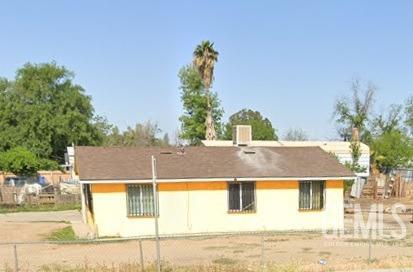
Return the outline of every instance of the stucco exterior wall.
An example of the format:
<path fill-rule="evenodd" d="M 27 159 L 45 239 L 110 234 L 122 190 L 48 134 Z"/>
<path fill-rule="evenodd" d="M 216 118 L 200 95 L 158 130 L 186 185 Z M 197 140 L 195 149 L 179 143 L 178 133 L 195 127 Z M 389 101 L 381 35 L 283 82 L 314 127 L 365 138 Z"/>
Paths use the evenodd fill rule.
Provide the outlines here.
<path fill-rule="evenodd" d="M 159 231 L 161 235 L 179 235 L 188 234 L 254 231 L 298 230 L 313 229 L 322 229 L 324 226 L 329 229 L 343 229 L 343 181 L 326 181 L 326 192 L 325 209 L 318 211 L 299 211 L 299 198 L 298 181 L 257 181 L 256 186 L 256 213 L 228 213 L 228 199 L 227 182 L 195 183 L 181 183 L 159 184 Z M 154 235 L 154 219 L 150 217 L 127 217 L 126 186 L 123 184 L 92 184 L 93 200 L 94 223 L 99 236 L 119 236 L 123 237 L 140 236 L 149 236 Z"/>

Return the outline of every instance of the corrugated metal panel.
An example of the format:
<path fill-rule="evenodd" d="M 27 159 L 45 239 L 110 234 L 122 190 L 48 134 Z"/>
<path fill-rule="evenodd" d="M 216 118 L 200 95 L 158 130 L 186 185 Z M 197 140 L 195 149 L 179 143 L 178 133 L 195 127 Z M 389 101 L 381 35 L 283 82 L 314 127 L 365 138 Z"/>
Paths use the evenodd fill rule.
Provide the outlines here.
<path fill-rule="evenodd" d="M 358 198 L 360 198 L 361 195 L 363 190 L 364 185 L 366 181 L 364 178 L 358 177 L 355 181 L 352 186 L 350 195 L 353 197 Z"/>

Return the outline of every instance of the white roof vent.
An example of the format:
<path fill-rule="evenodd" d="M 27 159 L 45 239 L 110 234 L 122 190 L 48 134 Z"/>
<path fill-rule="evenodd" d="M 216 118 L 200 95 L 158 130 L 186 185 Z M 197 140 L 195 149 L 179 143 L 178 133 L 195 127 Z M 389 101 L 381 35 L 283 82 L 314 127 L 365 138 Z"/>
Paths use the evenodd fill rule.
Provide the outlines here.
<path fill-rule="evenodd" d="M 251 143 L 252 139 L 252 127 L 249 125 L 238 125 L 233 127 L 233 144 L 237 146 L 247 146 Z"/>

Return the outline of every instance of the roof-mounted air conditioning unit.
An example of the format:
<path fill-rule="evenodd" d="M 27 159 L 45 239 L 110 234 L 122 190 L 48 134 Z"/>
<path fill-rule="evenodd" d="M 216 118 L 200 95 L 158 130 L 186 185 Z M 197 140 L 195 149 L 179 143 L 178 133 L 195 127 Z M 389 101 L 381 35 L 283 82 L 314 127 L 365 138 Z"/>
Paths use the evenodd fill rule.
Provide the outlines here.
<path fill-rule="evenodd" d="M 252 127 L 249 125 L 237 125 L 233 127 L 233 144 L 237 146 L 247 146 L 251 143 L 252 139 Z"/>

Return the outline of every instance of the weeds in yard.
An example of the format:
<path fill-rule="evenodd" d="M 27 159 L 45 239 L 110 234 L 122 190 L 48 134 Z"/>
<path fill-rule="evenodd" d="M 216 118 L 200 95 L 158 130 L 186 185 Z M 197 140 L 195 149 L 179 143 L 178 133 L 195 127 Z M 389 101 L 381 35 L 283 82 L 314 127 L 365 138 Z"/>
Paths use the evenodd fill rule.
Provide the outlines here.
<path fill-rule="evenodd" d="M 194 265 L 182 266 L 164 262 L 162 265 L 162 272 L 190 272 L 194 271 L 201 272 L 257 272 L 261 271 L 270 272 L 293 272 L 346 271 L 376 269 L 382 269 L 397 268 L 401 269 L 411 267 L 413 262 L 409 256 L 403 257 L 395 257 L 383 259 L 375 259 L 373 263 L 368 263 L 364 258 L 352 258 L 346 259 L 339 263 L 333 263 L 322 266 L 317 263 L 304 263 L 296 262 L 285 264 L 268 263 L 263 267 L 256 263 L 248 264 L 239 263 L 237 260 L 223 257 L 214 260 L 213 264 L 207 265 Z M 75 266 L 60 264 L 55 264 L 45 265 L 35 269 L 20 269 L 21 272 L 31 271 L 44 272 L 130 272 L 141 271 L 141 266 L 138 262 L 112 265 L 100 264 L 95 265 L 87 264 Z M 156 272 L 154 263 L 145 266 L 145 272 Z M 9 267 L 4 267 L 4 271 L 9 272 L 14 271 Z"/>
<path fill-rule="evenodd" d="M 76 210 L 80 210 L 82 205 L 78 204 L 61 204 L 49 205 L 43 204 L 45 205 L 26 205 L 4 206 L 0 206 L 0 214 L 6 213 L 27 212 L 36 212 L 55 211 Z"/>
<path fill-rule="evenodd" d="M 224 257 L 219 258 L 214 260 L 213 261 L 214 264 L 225 265 L 233 265 L 237 263 L 237 261 L 233 259 Z"/>
<path fill-rule="evenodd" d="M 240 243 L 238 244 L 234 244 L 231 246 L 209 246 L 202 248 L 205 250 L 220 250 L 229 249 L 238 250 L 241 248 L 246 249 L 250 249 L 260 247 L 261 245 L 257 243 Z"/>
<path fill-rule="evenodd" d="M 269 238 L 265 240 L 265 242 L 269 242 L 273 243 L 282 242 L 290 241 L 290 239 L 286 238 L 278 238 L 274 237 L 276 238 Z"/>
<path fill-rule="evenodd" d="M 227 246 L 209 246 L 207 247 L 202 248 L 205 250 L 221 250 L 226 249 L 229 247 Z"/>
<path fill-rule="evenodd" d="M 13 272 L 13 269 L 7 264 L 3 264 L 3 270 L 1 271 L 8 272 Z"/>
<path fill-rule="evenodd" d="M 344 241 L 348 243 L 361 244 L 366 245 L 366 246 L 370 243 L 373 245 L 393 246 L 401 246 L 405 245 L 406 246 L 410 246 L 404 241 L 395 240 L 383 239 L 371 239 L 369 242 L 369 239 L 357 238 L 350 238 L 352 239 L 347 239 Z"/>
<path fill-rule="evenodd" d="M 321 256 L 330 256 L 332 253 L 328 251 L 320 251 L 319 254 Z"/>
<path fill-rule="evenodd" d="M 261 244 L 257 243 L 241 243 L 234 245 L 237 247 L 250 248 L 254 248 L 261 247 Z"/>
<path fill-rule="evenodd" d="M 191 266 L 175 266 L 165 263 L 162 264 L 162 272 L 191 272 L 195 271 L 200 272 L 251 272 L 262 271 L 259 265 L 238 265 L 231 259 L 229 260 L 222 260 L 223 264 L 219 264 Z M 58 264 L 43 266 L 37 271 L 48 272 L 130 272 L 141 271 L 141 265 L 136 263 L 134 264 L 125 264 L 116 266 L 98 265 L 93 267 L 87 265 L 71 267 L 69 266 Z M 272 265 L 265 268 L 265 272 L 300 272 L 304 270 L 293 264 L 291 265 Z M 145 267 L 145 272 L 156 272 L 155 266 L 153 264 Z"/>
<path fill-rule="evenodd" d="M 75 241 L 77 238 L 73 230 L 72 226 L 69 226 L 62 228 L 52 232 L 46 238 L 46 240 L 53 241 Z"/>
<path fill-rule="evenodd" d="M 55 264 L 43 266 L 39 268 L 38 272 L 42 271 L 43 272 L 100 272 L 98 271 L 107 272 L 125 272 L 140 271 L 140 265 L 139 265 L 135 263 L 132 263 L 128 264 L 124 264 L 108 266 L 109 265 L 100 265 L 92 266 L 88 265 L 76 266 L 70 266 L 58 264 Z M 148 272 L 151 271 L 156 271 L 154 270 L 148 270 Z"/>

